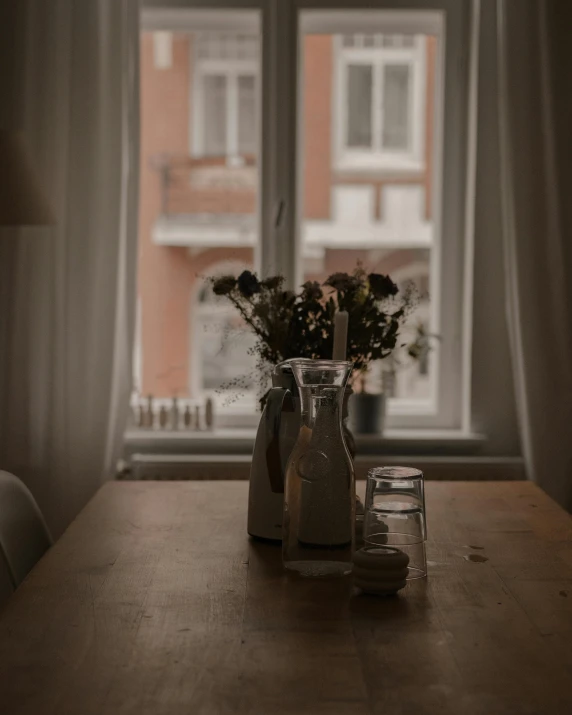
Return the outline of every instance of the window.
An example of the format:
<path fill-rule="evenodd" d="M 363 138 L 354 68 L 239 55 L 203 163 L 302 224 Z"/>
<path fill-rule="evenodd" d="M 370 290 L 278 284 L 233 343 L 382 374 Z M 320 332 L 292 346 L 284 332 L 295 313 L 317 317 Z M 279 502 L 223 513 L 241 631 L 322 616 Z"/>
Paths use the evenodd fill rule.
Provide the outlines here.
<path fill-rule="evenodd" d="M 398 169 L 423 171 L 424 167 L 423 143 L 426 126 L 424 108 L 426 89 L 426 38 L 421 35 L 383 34 L 367 35 L 342 35 L 336 37 L 335 50 L 337 57 L 336 100 L 336 115 L 338 119 L 338 134 L 336 162 L 338 167 L 350 169 L 393 170 Z"/>
<path fill-rule="evenodd" d="M 321 281 L 335 271 L 351 271 L 358 261 L 368 270 L 390 274 L 401 286 L 413 280 L 420 297 L 404 337 L 413 339 L 416 330 L 440 335 L 431 352 L 415 364 L 401 354 L 388 416 L 389 427 L 459 428 L 465 423 L 464 396 L 468 380 L 467 341 L 462 325 L 467 303 L 463 278 L 466 259 L 464 245 L 467 127 L 470 8 L 453 0 L 404 0 L 397 11 L 380 0 L 378 9 L 356 10 L 337 1 L 335 11 L 320 0 L 232 3 L 232 8 L 205 8 L 206 0 L 186 0 L 189 7 L 145 9 L 143 16 L 142 53 L 142 136 L 139 289 L 141 324 L 138 369 L 141 394 L 201 400 L 213 394 L 237 426 L 254 413 L 250 345 L 233 310 L 213 297 L 203 279 L 231 266 L 234 273 L 247 265 L 263 276 L 281 272 L 292 288 L 309 279 Z M 247 397 L 225 408 L 225 385 L 243 376 Z M 154 62 L 154 53 L 164 40 L 152 40 L 155 32 L 170 33 L 169 61 Z"/>
<path fill-rule="evenodd" d="M 256 411 L 252 374 L 251 339 L 234 310 L 213 294 L 205 277 L 253 268 L 259 249 L 259 169 L 257 159 L 260 136 L 259 105 L 259 18 L 257 12 L 210 11 L 206 14 L 185 10 L 165 22 L 163 10 L 143 27 L 141 39 L 141 166 L 138 294 L 140 309 L 135 385 L 139 395 L 167 402 L 174 397 L 196 404 L 214 398 L 219 416 L 224 411 L 232 415 Z M 157 46 L 162 47 L 167 34 L 170 39 L 170 63 L 157 63 Z"/>
<path fill-rule="evenodd" d="M 218 404 L 219 409 L 255 410 L 258 387 L 256 383 L 256 363 L 251 351 L 255 341 L 253 335 L 244 329 L 244 322 L 234 309 L 225 301 L 214 294 L 208 282 L 198 283 L 198 296 L 192 296 L 190 340 L 189 384 L 193 395 L 200 398 L 213 395 Z M 216 276 L 231 274 L 236 275 L 245 269 L 253 269 L 250 265 L 224 261 L 209 268 L 209 275 Z"/>
<path fill-rule="evenodd" d="M 194 38 L 195 50 L 192 56 L 194 75 L 190 100 L 194 107 L 191 125 L 191 144 L 195 157 L 226 157 L 231 162 L 239 162 L 256 153 L 257 135 L 257 93 L 258 37 L 254 35 L 244 35 L 233 33 L 200 33 Z"/>
<path fill-rule="evenodd" d="M 384 98 L 382 105 L 382 126 L 381 143 L 383 150 L 406 152 L 410 150 L 411 120 L 410 93 L 411 77 L 410 67 L 405 64 L 386 64 L 383 69 L 382 94 Z"/>
<path fill-rule="evenodd" d="M 172 32 L 158 31 L 153 34 L 154 65 L 156 69 L 169 69 L 172 65 Z"/>
<path fill-rule="evenodd" d="M 347 65 L 347 88 L 346 121 L 347 126 L 345 143 L 348 148 L 358 148 L 371 149 L 373 144 L 372 99 L 372 67 L 368 65 L 351 65 Z"/>

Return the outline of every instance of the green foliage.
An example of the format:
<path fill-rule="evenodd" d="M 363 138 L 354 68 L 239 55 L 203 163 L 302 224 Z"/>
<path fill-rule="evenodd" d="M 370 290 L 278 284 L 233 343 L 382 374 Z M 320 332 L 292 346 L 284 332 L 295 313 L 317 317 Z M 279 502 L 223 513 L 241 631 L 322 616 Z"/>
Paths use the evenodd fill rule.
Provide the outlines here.
<path fill-rule="evenodd" d="M 284 279 L 281 275 L 261 280 L 248 270 L 237 277 L 225 276 L 210 279 L 215 294 L 224 297 L 234 305 L 258 340 L 253 350 L 261 364 L 275 365 L 287 359 L 296 357 L 329 359 L 332 355 L 335 313 L 340 310 L 349 312 L 347 359 L 353 362 L 354 371 L 364 372 L 371 362 L 388 357 L 396 346 L 401 326 L 416 304 L 416 292 L 411 284 L 401 293 L 389 276 L 373 273 L 367 274 L 359 264 L 352 273 L 334 273 L 321 285 L 316 282 L 306 282 L 297 293 L 284 289 Z"/>
<path fill-rule="evenodd" d="M 428 332 L 427 327 L 423 322 L 419 321 L 415 326 L 412 341 L 405 344 L 406 353 L 411 360 L 420 363 L 426 362 L 429 354 L 433 348 L 435 341 L 441 340 L 440 335 Z"/>

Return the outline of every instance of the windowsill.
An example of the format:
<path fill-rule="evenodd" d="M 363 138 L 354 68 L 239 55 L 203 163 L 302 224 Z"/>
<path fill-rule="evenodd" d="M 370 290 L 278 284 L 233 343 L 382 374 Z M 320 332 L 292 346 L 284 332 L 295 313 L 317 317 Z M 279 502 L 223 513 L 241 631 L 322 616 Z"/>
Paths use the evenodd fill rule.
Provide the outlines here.
<path fill-rule="evenodd" d="M 415 160 L 390 161 L 379 159 L 372 155 L 362 158 L 339 158 L 334 165 L 334 171 L 340 174 L 347 174 L 347 175 L 368 173 L 375 174 L 386 174 L 392 178 L 401 174 L 406 176 L 417 175 L 422 178 L 426 168 L 423 161 Z"/>
<path fill-rule="evenodd" d="M 128 458 L 134 454 L 197 455 L 251 455 L 257 430 L 250 428 L 222 428 L 209 431 L 128 430 L 125 436 L 125 456 Z M 458 430 L 436 429 L 387 429 L 383 436 L 375 435 L 356 435 L 356 444 L 359 455 L 394 454 L 404 455 L 413 454 L 465 455 L 477 453 L 486 440 L 486 436 L 478 433 L 469 433 Z"/>

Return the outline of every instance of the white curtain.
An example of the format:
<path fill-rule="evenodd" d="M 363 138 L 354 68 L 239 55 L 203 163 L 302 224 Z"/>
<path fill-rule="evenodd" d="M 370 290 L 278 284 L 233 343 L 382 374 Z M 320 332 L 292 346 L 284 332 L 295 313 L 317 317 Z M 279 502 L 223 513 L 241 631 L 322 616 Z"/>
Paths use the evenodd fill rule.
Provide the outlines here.
<path fill-rule="evenodd" d="M 18 474 L 30 487 L 57 537 L 103 482 L 113 474 L 128 413 L 131 384 L 131 352 L 134 327 L 137 230 L 138 150 L 138 64 L 139 12 L 137 0 L 19 0 L 11 5 L 10 25 L 0 28 L 0 37 L 11 50 L 0 102 L 3 128 L 23 128 L 58 222 L 53 228 L 20 229 L 0 238 L 0 318 L 2 325 L 0 352 L 0 467 Z"/>
<path fill-rule="evenodd" d="M 568 0 L 498 0 L 499 117 L 500 122 L 502 195 L 508 318 L 522 443 L 530 477 L 564 506 L 572 511 L 572 240 L 571 229 L 572 159 L 570 135 L 572 123 L 571 103 L 572 49 L 569 37 Z"/>

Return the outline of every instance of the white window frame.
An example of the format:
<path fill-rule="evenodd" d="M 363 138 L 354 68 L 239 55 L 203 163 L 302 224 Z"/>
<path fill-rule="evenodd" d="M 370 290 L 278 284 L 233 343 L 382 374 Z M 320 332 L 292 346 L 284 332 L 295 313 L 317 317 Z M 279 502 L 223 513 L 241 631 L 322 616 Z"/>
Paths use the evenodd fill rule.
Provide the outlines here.
<path fill-rule="evenodd" d="M 189 95 L 190 106 L 189 117 L 189 127 L 190 149 L 191 155 L 198 158 L 206 156 L 205 139 L 204 107 L 205 103 L 205 77 L 210 76 L 224 76 L 226 80 L 226 99 L 227 105 L 226 128 L 226 151 L 224 155 L 229 163 L 233 165 L 241 163 L 242 155 L 239 150 L 238 134 L 239 130 L 239 101 L 238 78 L 242 76 L 249 76 L 254 78 L 256 88 L 259 84 L 259 61 L 255 59 L 223 59 L 205 58 L 199 57 L 197 45 L 190 54 L 191 70 L 190 74 L 192 85 Z"/>
<path fill-rule="evenodd" d="M 432 247 L 430 290 L 434 317 L 430 329 L 443 337 L 434 354 L 435 392 L 432 408 L 421 414 L 414 405 L 391 409 L 387 421 L 390 428 L 452 429 L 470 433 L 473 238 L 472 226 L 474 167 L 474 121 L 477 47 L 476 36 L 479 0 L 462 3 L 454 0 L 248 0 L 143 0 L 148 29 L 172 29 L 182 9 L 204 11 L 206 29 L 230 28 L 240 32 L 251 23 L 240 24 L 241 11 L 255 9 L 260 12 L 262 37 L 261 74 L 262 116 L 259 185 L 260 216 L 257 264 L 262 276 L 282 272 L 290 286 L 301 284 L 301 199 L 304 190 L 300 169 L 304 150 L 301 123 L 302 91 L 296 77 L 303 74 L 303 53 L 299 41 L 299 30 L 332 34 L 373 33 L 390 34 L 437 34 L 441 36 L 436 64 L 443 81 L 436 89 L 434 124 L 436 141 L 433 165 L 434 191 L 432 210 L 436 239 Z M 225 9 L 213 20 L 211 10 Z M 196 15 L 189 29 L 197 29 Z"/>
<path fill-rule="evenodd" d="M 425 164 L 424 153 L 425 149 L 424 132 L 425 100 L 426 46 L 425 37 L 415 36 L 414 47 L 348 47 L 343 45 L 340 37 L 336 38 L 334 49 L 335 62 L 334 71 L 332 118 L 334 135 L 336 139 L 334 146 L 334 165 L 337 170 L 384 170 L 423 171 Z M 409 102 L 410 122 L 410 149 L 404 152 L 392 151 L 384 148 L 382 144 L 383 128 L 383 79 L 385 67 L 392 64 L 407 65 L 410 70 Z M 350 65 L 372 66 L 372 146 L 370 150 L 347 146 L 348 112 L 348 69 Z"/>

